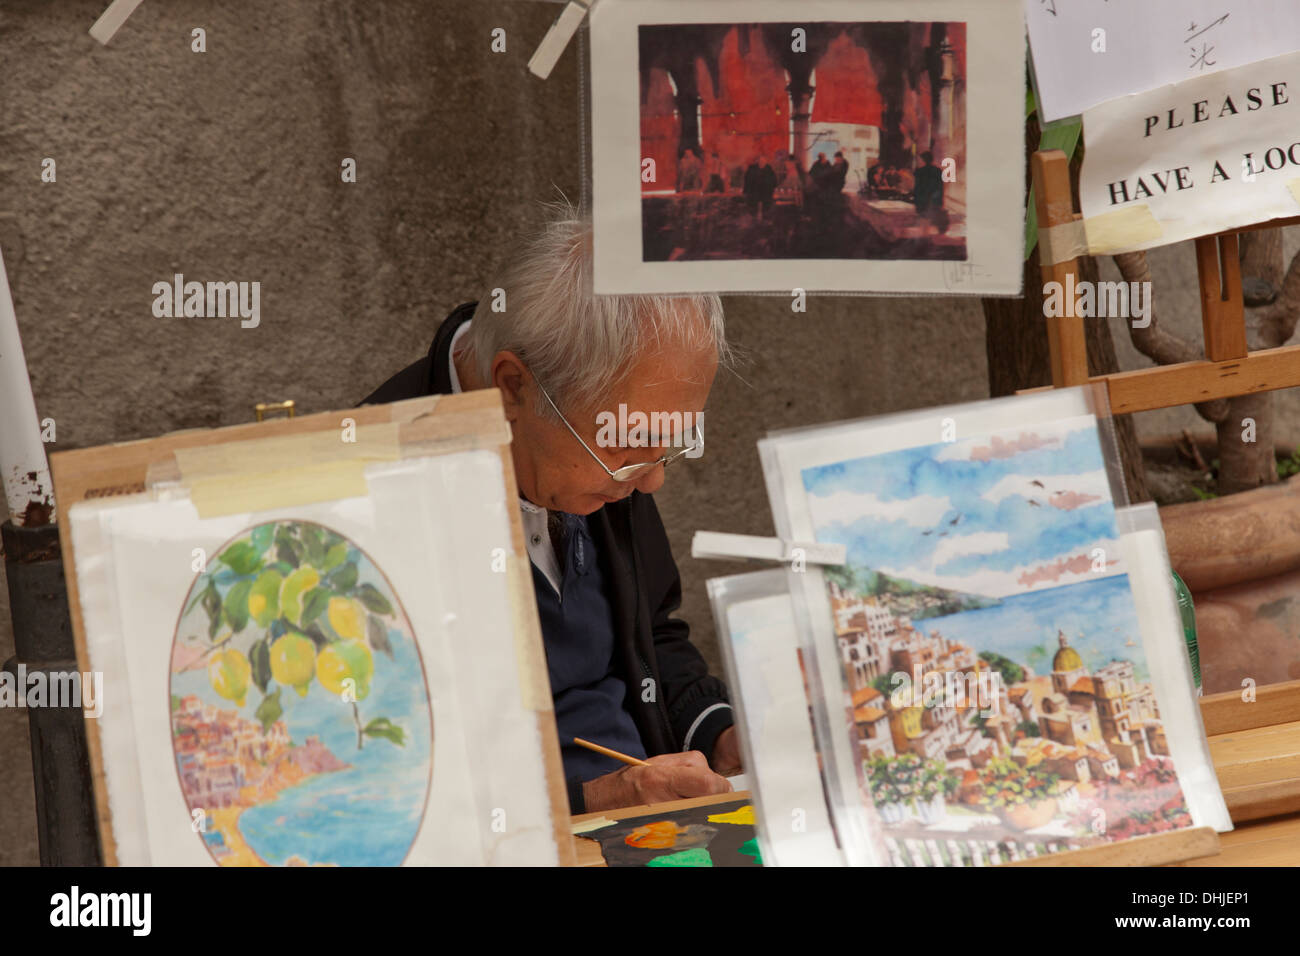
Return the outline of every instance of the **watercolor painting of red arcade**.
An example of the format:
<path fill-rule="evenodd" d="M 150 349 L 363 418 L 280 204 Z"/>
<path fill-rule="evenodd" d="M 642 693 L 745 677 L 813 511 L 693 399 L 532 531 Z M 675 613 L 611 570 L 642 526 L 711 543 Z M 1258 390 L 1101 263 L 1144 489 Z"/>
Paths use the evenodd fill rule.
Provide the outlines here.
<path fill-rule="evenodd" d="M 641 25 L 639 48 L 643 261 L 778 259 L 865 259 L 966 260 L 966 24 L 958 22 L 811 22 L 793 23 Z"/>

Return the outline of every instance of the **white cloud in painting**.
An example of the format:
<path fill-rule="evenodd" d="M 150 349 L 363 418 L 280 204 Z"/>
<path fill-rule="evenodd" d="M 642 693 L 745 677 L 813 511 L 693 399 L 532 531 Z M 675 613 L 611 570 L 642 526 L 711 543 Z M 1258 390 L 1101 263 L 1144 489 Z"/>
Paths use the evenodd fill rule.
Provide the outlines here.
<path fill-rule="evenodd" d="M 874 518 L 887 521 L 904 521 L 917 528 L 933 528 L 952 507 L 950 498 L 921 495 L 903 500 L 882 500 L 873 494 L 838 491 L 829 495 L 809 497 L 809 506 L 815 527 L 823 527 L 835 524 L 848 525 L 862 518 Z"/>
<path fill-rule="evenodd" d="M 1001 597 L 1107 577 L 1126 572 L 1119 543 L 1113 539 L 1098 539 L 1072 551 L 1071 555 L 1021 565 L 1005 570 L 984 568 L 966 575 L 935 574 L 933 565 L 926 567 L 913 566 L 904 568 L 884 567 L 878 569 L 887 574 L 956 591 L 992 597 Z M 1104 573 L 1092 572 L 1091 554 L 1095 548 L 1103 549 L 1108 562 Z M 1086 560 L 1068 560 L 1073 556 L 1081 556 Z"/>
<path fill-rule="evenodd" d="M 1103 469 L 1091 472 L 1069 475 L 1052 475 L 1014 474 L 1005 476 L 982 495 L 985 500 L 995 503 L 1012 496 L 1017 496 L 1063 510 L 1073 510 L 1096 501 L 1109 499 L 1110 491 L 1107 475 Z"/>
<path fill-rule="evenodd" d="M 931 568 L 937 568 L 954 558 L 970 555 L 982 555 L 1007 550 L 1010 546 L 1009 534 L 1002 532 L 979 532 L 972 534 L 942 538 L 933 551 L 931 561 Z"/>

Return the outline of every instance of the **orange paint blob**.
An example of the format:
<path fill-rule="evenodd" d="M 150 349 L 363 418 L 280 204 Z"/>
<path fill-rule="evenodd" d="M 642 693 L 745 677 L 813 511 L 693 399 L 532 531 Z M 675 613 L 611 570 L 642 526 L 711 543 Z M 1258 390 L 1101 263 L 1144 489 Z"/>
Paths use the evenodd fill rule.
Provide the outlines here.
<path fill-rule="evenodd" d="M 673 847 L 676 843 L 678 834 L 681 830 L 675 822 L 668 820 L 662 820 L 649 823 L 639 827 L 625 837 L 625 843 L 630 846 L 643 849 L 660 849 Z"/>

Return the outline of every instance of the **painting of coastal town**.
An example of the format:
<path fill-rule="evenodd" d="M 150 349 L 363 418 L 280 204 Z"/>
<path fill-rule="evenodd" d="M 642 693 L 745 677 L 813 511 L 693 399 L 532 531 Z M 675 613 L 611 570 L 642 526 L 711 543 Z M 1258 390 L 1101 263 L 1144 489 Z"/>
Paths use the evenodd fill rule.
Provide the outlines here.
<path fill-rule="evenodd" d="M 431 709 L 418 650 L 408 621 L 383 574 L 354 544 L 324 526 L 299 520 L 258 524 L 207 557 L 184 601 L 172 652 L 169 713 L 179 786 L 190 811 L 194 836 L 219 865 L 401 865 L 419 831 L 430 788 L 432 743 Z"/>
<path fill-rule="evenodd" d="M 861 796 L 879 821 L 893 865 L 990 865 L 1190 826 L 1191 817 L 1174 768 L 1145 659 L 1095 419 L 1079 417 L 804 469 L 802 480 L 818 541 L 845 544 L 848 562 L 825 572 L 836 645 L 851 702 Z"/>

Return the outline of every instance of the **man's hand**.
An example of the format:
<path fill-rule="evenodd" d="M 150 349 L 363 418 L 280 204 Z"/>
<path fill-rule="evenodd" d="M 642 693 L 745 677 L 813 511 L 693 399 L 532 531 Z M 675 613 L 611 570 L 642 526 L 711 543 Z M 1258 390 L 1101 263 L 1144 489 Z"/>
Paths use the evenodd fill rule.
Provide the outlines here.
<path fill-rule="evenodd" d="M 716 739 L 710 764 L 715 772 L 719 774 L 731 775 L 739 772 L 743 769 L 738 736 L 735 726 L 733 725 L 724 730 Z"/>
<path fill-rule="evenodd" d="M 703 754 L 697 751 L 649 757 L 647 761 L 648 766 L 630 766 L 585 782 L 583 788 L 585 807 L 588 812 L 731 792 L 732 788 L 728 781 L 711 770 Z"/>

